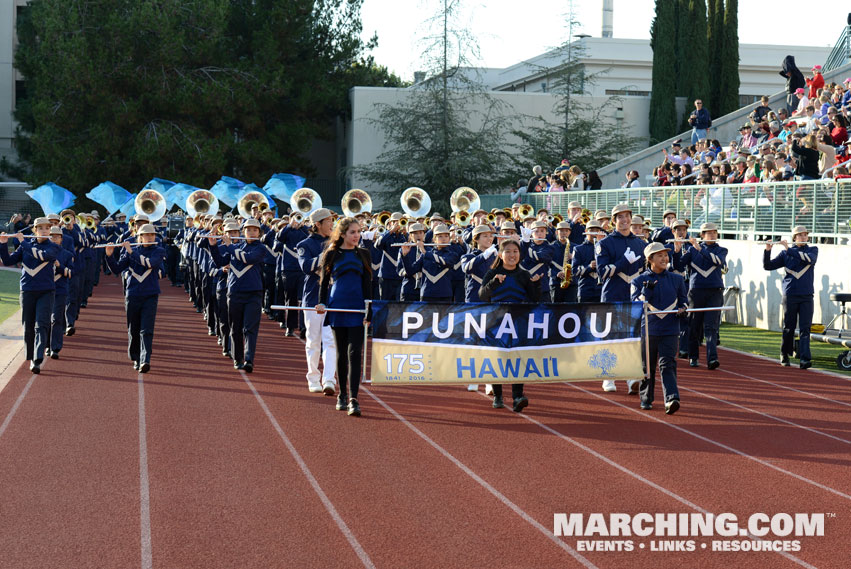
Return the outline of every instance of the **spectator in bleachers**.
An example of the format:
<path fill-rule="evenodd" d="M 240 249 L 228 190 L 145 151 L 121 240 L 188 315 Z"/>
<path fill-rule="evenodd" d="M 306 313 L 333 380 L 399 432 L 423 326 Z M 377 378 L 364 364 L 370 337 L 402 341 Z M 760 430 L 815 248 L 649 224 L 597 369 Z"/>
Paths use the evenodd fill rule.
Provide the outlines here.
<path fill-rule="evenodd" d="M 787 98 L 786 103 L 787 109 L 790 113 L 798 102 L 795 96 L 797 89 L 804 88 L 806 84 L 804 76 L 797 67 L 795 61 L 794 56 L 788 55 L 783 59 L 780 75 L 786 78 L 786 86 Z"/>
<path fill-rule="evenodd" d="M 826 112 L 823 116 L 817 116 L 819 125 L 831 125 L 833 118 L 838 114 L 838 110 L 834 106 L 829 106 Z"/>
<path fill-rule="evenodd" d="M 816 135 L 810 134 L 803 139 L 802 145 L 797 138 L 793 137 L 792 146 L 792 151 L 798 163 L 797 174 L 802 180 L 811 180 L 819 178 L 819 152 L 817 148 Z"/>
<path fill-rule="evenodd" d="M 752 125 L 745 123 L 740 129 L 741 136 L 738 139 L 738 147 L 743 148 L 750 149 L 757 145 L 757 140 L 754 136 L 752 130 Z"/>
<path fill-rule="evenodd" d="M 781 108 L 777 111 L 775 120 L 781 123 L 787 122 L 790 117 L 790 112 L 785 108 Z"/>
<path fill-rule="evenodd" d="M 512 203 L 521 203 L 523 198 L 526 194 L 528 185 L 527 181 L 523 179 L 519 179 L 516 186 L 515 190 L 511 193 L 511 197 Z"/>
<path fill-rule="evenodd" d="M 734 162 L 735 166 L 727 176 L 727 184 L 741 184 L 745 181 L 747 169 L 747 159 L 743 156 L 738 156 Z"/>
<path fill-rule="evenodd" d="M 698 99 L 694 101 L 695 109 L 689 117 L 688 122 L 692 127 L 691 141 L 693 145 L 699 140 L 707 138 L 707 130 L 711 127 L 712 123 L 710 114 L 708 110 L 704 108 L 702 100 Z"/>
<path fill-rule="evenodd" d="M 587 188 L 591 190 L 598 190 L 602 189 L 602 181 L 598 174 L 596 170 L 592 170 L 588 175 L 587 184 Z"/>
<path fill-rule="evenodd" d="M 769 96 L 762 96 L 760 100 L 760 104 L 756 106 L 754 110 L 750 113 L 749 117 L 753 123 L 757 123 L 762 122 L 766 116 L 771 110 L 769 106 Z"/>
<path fill-rule="evenodd" d="M 819 173 L 823 176 L 827 170 L 833 167 L 836 162 L 836 150 L 831 135 L 827 133 L 823 133 L 817 136 L 817 148 L 821 154 L 819 161 Z"/>
<path fill-rule="evenodd" d="M 578 166 L 574 165 L 568 169 L 568 182 L 567 186 L 572 189 L 579 190 L 585 190 L 586 180 L 585 175 Z"/>
<path fill-rule="evenodd" d="M 537 187 L 538 183 L 543 176 L 542 166 L 536 164 L 533 168 L 533 176 L 529 180 L 527 186 L 527 193 L 535 192 Z"/>
<path fill-rule="evenodd" d="M 843 144 L 848 140 L 847 123 L 845 116 L 836 113 L 832 119 L 833 128 L 830 133 L 834 146 L 839 146 Z"/>
<path fill-rule="evenodd" d="M 790 115 L 793 117 L 804 116 L 806 107 L 809 103 L 809 99 L 806 95 L 805 89 L 800 88 L 796 90 L 795 95 L 797 99 L 797 103 L 794 112 Z"/>
<path fill-rule="evenodd" d="M 803 122 L 799 122 L 799 126 L 798 130 L 803 134 L 809 134 L 818 122 L 815 113 L 815 109 L 813 105 L 808 105 L 806 109 L 806 114 L 804 118 Z"/>
<path fill-rule="evenodd" d="M 822 68 L 821 65 L 814 65 L 812 69 L 812 76 L 805 79 L 809 92 L 808 94 L 811 99 L 817 96 L 817 92 L 824 87 L 825 83 L 824 78 L 821 72 Z"/>

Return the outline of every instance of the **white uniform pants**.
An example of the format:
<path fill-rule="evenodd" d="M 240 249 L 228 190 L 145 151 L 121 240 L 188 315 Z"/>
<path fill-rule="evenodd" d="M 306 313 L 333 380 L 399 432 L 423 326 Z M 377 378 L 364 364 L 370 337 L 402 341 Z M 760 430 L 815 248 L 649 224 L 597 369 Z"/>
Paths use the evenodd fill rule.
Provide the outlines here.
<path fill-rule="evenodd" d="M 324 314 L 320 315 L 313 311 L 304 311 L 304 318 L 306 329 L 306 338 L 305 345 L 308 368 L 306 377 L 310 388 L 328 386 L 336 387 L 335 375 L 337 364 L 337 357 L 336 346 L 333 332 L 330 326 L 323 326 Z M 319 362 L 320 358 L 320 348 L 324 366 L 320 382 Z"/>

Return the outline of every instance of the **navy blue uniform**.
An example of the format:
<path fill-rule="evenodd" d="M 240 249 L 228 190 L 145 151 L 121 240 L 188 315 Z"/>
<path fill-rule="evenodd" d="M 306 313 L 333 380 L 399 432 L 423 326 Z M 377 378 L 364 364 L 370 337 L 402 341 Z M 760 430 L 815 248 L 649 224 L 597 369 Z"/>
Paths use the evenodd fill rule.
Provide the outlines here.
<path fill-rule="evenodd" d="M 572 270 L 573 268 L 573 279 L 577 283 L 578 291 L 578 301 L 581 303 L 597 303 L 601 301 L 602 287 L 598 275 L 597 270 L 591 266 L 591 262 L 595 260 L 595 246 L 593 242 L 586 241 L 579 245 L 572 251 L 573 255 Z"/>
<path fill-rule="evenodd" d="M 475 302 L 481 302 L 479 295 L 479 290 L 483 283 L 484 277 L 490 269 L 496 257 L 496 247 L 492 246 L 484 251 L 476 249 L 464 255 L 461 260 L 463 270 L 465 274 L 465 297 L 464 301 L 468 303 Z"/>
<path fill-rule="evenodd" d="M 26 359 L 38 365 L 42 362 L 45 350 L 49 342 L 48 335 L 53 308 L 55 284 L 53 278 L 54 273 L 53 266 L 62 248 L 46 239 L 42 242 L 32 239 L 24 239 L 13 253 L 9 254 L 6 244 L 0 245 L 0 259 L 6 267 L 22 263 L 20 300 L 22 309 L 22 323 L 24 327 L 24 338 L 26 346 Z"/>
<path fill-rule="evenodd" d="M 631 233 L 625 236 L 617 230 L 596 243 L 595 253 L 597 265 L 597 271 L 603 284 L 601 298 L 602 302 L 620 302 L 629 301 L 631 297 L 630 282 L 639 275 L 644 265 L 643 251 L 646 244 L 643 240 Z M 630 250 L 636 257 L 635 261 L 631 261 L 624 256 Z"/>
<path fill-rule="evenodd" d="M 765 270 L 785 269 L 785 274 L 782 282 L 784 318 L 781 351 L 782 356 L 791 356 L 793 352 L 795 328 L 799 328 L 799 341 L 798 352 L 801 362 L 811 361 L 810 337 L 814 306 L 814 267 L 818 257 L 818 248 L 810 245 L 798 246 L 796 245 L 782 251 L 777 257 L 771 258 L 771 250 L 764 251 L 763 264 Z"/>
<path fill-rule="evenodd" d="M 714 243 L 702 245 L 700 251 L 689 245 L 681 254 L 679 263 L 675 264 L 675 268 L 681 269 L 687 267 L 690 274 L 690 283 L 688 295 L 690 308 L 722 307 L 723 303 L 723 276 L 722 271 L 726 266 L 727 249 Z M 720 323 L 720 311 L 692 312 L 689 318 L 689 360 L 697 360 L 701 336 L 705 337 L 707 358 L 707 362 L 717 362 L 717 346 Z"/>
<path fill-rule="evenodd" d="M 444 247 L 427 247 L 425 253 L 415 250 L 410 251 L 408 256 L 402 257 L 405 264 L 405 270 L 408 275 L 419 275 L 421 286 L 421 301 L 453 301 L 453 290 L 450 272 L 461 259 L 456 248 L 448 245 Z"/>
<path fill-rule="evenodd" d="M 397 256 L 398 252 L 392 245 L 396 243 L 401 243 L 406 241 L 405 235 L 400 232 L 387 232 L 375 238 L 375 246 L 382 254 L 381 266 L 379 271 L 381 300 L 398 301 L 400 297 L 401 287 L 401 278 L 398 273 L 397 266 Z"/>
<path fill-rule="evenodd" d="M 662 381 L 664 401 L 680 400 L 676 381 L 677 355 L 679 330 L 679 319 L 677 314 L 648 315 L 647 320 L 648 330 L 642 318 L 642 357 L 647 375 L 640 385 L 640 395 L 642 403 L 651 404 L 654 400 L 656 365 L 658 360 Z M 648 311 L 659 311 L 678 310 L 687 306 L 687 298 L 684 277 L 667 270 L 657 274 L 649 269 L 632 281 L 632 301 L 645 301 Z"/>
<path fill-rule="evenodd" d="M 68 249 L 61 248 L 57 258 L 59 265 L 55 266 L 54 275 L 55 290 L 54 295 L 54 306 L 51 320 L 51 324 L 49 348 L 52 353 L 57 353 L 62 349 L 66 324 L 65 318 L 69 291 L 69 282 L 73 272 L 74 256 Z"/>

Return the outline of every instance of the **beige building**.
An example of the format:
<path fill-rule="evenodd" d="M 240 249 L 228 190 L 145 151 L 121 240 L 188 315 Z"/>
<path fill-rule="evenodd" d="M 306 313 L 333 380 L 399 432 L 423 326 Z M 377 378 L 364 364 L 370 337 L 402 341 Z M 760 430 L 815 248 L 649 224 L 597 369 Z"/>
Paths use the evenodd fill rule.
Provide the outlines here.
<path fill-rule="evenodd" d="M 17 93 L 19 93 L 23 83 L 20 76 L 14 68 L 14 50 L 17 43 L 16 26 L 18 14 L 21 8 L 27 4 L 29 0 L 5 0 L 0 3 L 0 157 L 14 154 L 13 141 L 15 125 L 13 115 Z"/>

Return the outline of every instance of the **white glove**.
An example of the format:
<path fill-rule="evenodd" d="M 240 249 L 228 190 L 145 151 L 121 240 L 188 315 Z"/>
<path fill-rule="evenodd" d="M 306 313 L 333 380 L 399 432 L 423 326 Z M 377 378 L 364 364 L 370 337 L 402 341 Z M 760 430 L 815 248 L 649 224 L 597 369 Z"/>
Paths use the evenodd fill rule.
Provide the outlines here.
<path fill-rule="evenodd" d="M 486 260 L 495 254 L 497 250 L 496 246 L 493 245 L 488 248 L 482 253 L 482 254 Z"/>
<path fill-rule="evenodd" d="M 636 261 L 640 258 L 633 252 L 632 252 L 631 248 L 627 248 L 627 249 L 624 254 L 624 257 L 631 263 L 637 262 Z"/>
<path fill-rule="evenodd" d="M 524 227 L 521 226 L 521 240 L 525 242 L 529 242 L 531 238 L 532 234 L 532 230 L 528 228 Z"/>
<path fill-rule="evenodd" d="M 361 235 L 362 239 L 367 240 L 373 240 L 375 235 L 375 231 L 365 231 L 361 233 Z"/>

